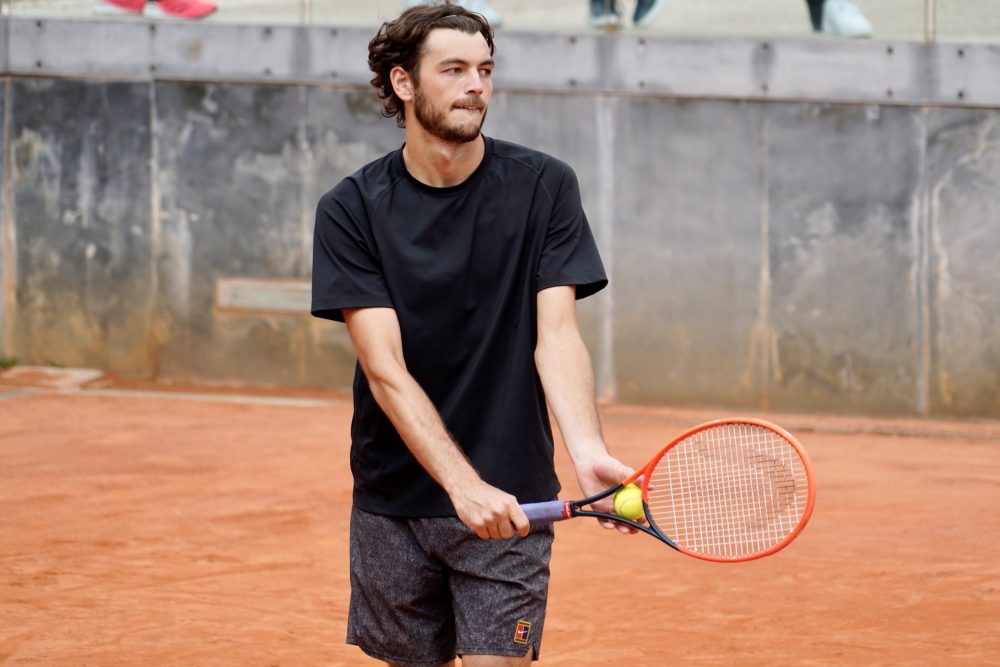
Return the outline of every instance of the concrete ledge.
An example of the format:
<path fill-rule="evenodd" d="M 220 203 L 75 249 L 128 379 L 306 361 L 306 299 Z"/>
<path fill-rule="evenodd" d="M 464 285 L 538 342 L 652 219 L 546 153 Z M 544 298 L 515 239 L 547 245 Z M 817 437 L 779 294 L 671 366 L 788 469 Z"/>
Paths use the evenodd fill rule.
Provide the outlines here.
<path fill-rule="evenodd" d="M 307 281 L 269 280 L 230 278 L 220 278 L 216 280 L 215 301 L 216 308 L 221 311 L 246 312 L 261 312 L 305 314 L 310 313 L 311 295 L 311 283 Z"/>
<path fill-rule="evenodd" d="M 699 98 L 807 100 L 915 105 L 1000 106 L 1000 46 L 985 44 L 931 44 L 798 39 L 776 40 L 592 34 L 569 35 L 504 31 L 498 38 L 498 84 L 501 88 L 555 92 L 600 92 Z M 296 84 L 366 85 L 371 75 L 366 66 L 367 44 L 373 33 L 372 28 L 275 25 L 192 24 L 29 18 L 0 19 L 0 64 L 8 74 L 27 76 L 265 82 Z"/>
<path fill-rule="evenodd" d="M 102 370 L 82 368 L 61 368 L 41 366 L 16 366 L 0 373 L 0 387 L 6 389 L 15 388 L 35 388 L 62 391 L 68 391 L 80 389 L 86 385 L 102 378 L 104 374 Z"/>

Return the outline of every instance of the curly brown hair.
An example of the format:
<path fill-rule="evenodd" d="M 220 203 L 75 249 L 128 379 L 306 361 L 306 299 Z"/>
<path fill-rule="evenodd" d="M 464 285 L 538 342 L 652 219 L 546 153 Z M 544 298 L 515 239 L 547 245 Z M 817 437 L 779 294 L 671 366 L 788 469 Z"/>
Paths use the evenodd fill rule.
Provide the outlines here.
<path fill-rule="evenodd" d="M 394 21 L 384 22 L 376 35 L 369 44 L 368 67 L 376 75 L 369 81 L 375 88 L 380 99 L 384 100 L 382 115 L 388 118 L 396 117 L 397 127 L 405 128 L 405 112 L 403 102 L 395 93 L 390 78 L 390 72 L 397 66 L 401 67 L 411 75 L 416 83 L 418 79 L 418 65 L 427 35 L 433 30 L 439 28 L 454 29 L 470 34 L 480 33 L 485 38 L 492 56 L 495 50 L 493 29 L 484 17 L 447 0 L 442 4 L 428 4 L 418 5 L 405 11 Z"/>

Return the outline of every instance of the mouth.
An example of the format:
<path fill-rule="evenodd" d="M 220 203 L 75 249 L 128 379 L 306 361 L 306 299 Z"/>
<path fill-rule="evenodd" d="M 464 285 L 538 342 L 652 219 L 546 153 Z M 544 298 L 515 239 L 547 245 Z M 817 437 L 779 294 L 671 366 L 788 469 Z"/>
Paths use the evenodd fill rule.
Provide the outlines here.
<path fill-rule="evenodd" d="M 486 106 L 479 101 L 473 98 L 466 102 L 455 104 L 453 108 L 462 111 L 476 112 L 479 113 L 483 111 Z"/>

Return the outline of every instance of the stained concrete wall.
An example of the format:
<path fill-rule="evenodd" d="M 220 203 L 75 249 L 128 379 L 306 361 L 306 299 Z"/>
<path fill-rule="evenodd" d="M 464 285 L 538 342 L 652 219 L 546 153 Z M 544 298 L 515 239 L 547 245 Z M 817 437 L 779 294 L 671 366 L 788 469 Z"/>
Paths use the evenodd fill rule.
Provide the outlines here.
<path fill-rule="evenodd" d="M 6 363 L 11 359 L 7 356 L 13 349 L 10 326 L 8 324 L 8 313 L 13 310 L 12 297 L 14 267 L 13 262 L 13 223 L 7 200 L 7 188 L 2 186 L 9 182 L 7 176 L 7 160 L 0 158 L 0 359 Z M 8 84 L 0 86 L 0 112 L 2 119 L 7 117 L 6 108 Z"/>
<path fill-rule="evenodd" d="M 13 357 L 38 363 L 96 366 L 135 375 L 149 372 L 150 315 L 146 304 L 155 297 L 149 269 L 153 251 L 149 199 L 151 145 L 148 85 L 116 82 L 100 84 L 44 79 L 13 79 L 10 88 L 11 207 L 16 241 L 14 285 Z"/>
<path fill-rule="evenodd" d="M 756 95 L 721 95 L 725 80 L 712 90 L 678 96 L 637 80 L 632 91 L 615 90 L 630 58 L 611 42 L 594 42 L 613 62 L 592 61 L 602 72 L 547 88 L 513 84 L 495 93 L 486 132 L 545 150 L 569 162 L 578 171 L 587 210 L 612 276 L 612 288 L 581 304 L 582 319 L 604 394 L 625 400 L 855 413 L 1000 417 L 1000 141 L 1000 107 L 979 90 L 977 105 L 946 106 L 930 98 L 892 104 L 838 88 L 824 99 L 773 99 L 767 85 Z M 367 161 L 397 147 L 403 139 L 361 80 L 332 85 L 306 80 L 221 82 L 188 74 L 175 80 L 119 75 L 104 79 L 64 72 L 41 76 L 12 67 L 1 102 L 7 122 L 3 249 L 0 268 L 5 283 L 0 354 L 26 362 L 94 366 L 139 378 L 349 388 L 354 360 L 344 329 L 278 303 L 249 305 L 221 297 L 220 282 L 244 278 L 249 290 L 280 280 L 308 285 L 314 204 L 323 192 Z M 580 43 L 524 38 L 549 60 Z M 687 47 L 692 62 L 712 51 L 711 42 Z M 759 62 L 746 69 L 754 81 L 767 80 Z M 640 52 L 647 63 L 656 59 L 654 42 Z M 917 62 L 935 60 L 917 50 Z"/>

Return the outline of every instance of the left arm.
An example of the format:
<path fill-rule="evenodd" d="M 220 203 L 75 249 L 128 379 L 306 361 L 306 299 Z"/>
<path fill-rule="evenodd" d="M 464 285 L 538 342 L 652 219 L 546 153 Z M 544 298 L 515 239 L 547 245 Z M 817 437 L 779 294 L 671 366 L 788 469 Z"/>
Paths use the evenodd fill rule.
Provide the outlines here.
<path fill-rule="evenodd" d="M 535 360 L 546 398 L 552 410 L 573 464 L 582 491 L 586 497 L 621 482 L 634 471 L 611 456 L 604 441 L 596 405 L 594 376 L 589 354 L 580 334 L 576 316 L 575 286 L 557 286 L 540 291 L 537 296 L 538 331 Z M 613 513 L 612 500 L 606 499 L 596 504 L 599 510 Z M 623 532 L 634 532 L 630 527 L 608 521 L 600 521 L 607 528 L 616 526 Z"/>

